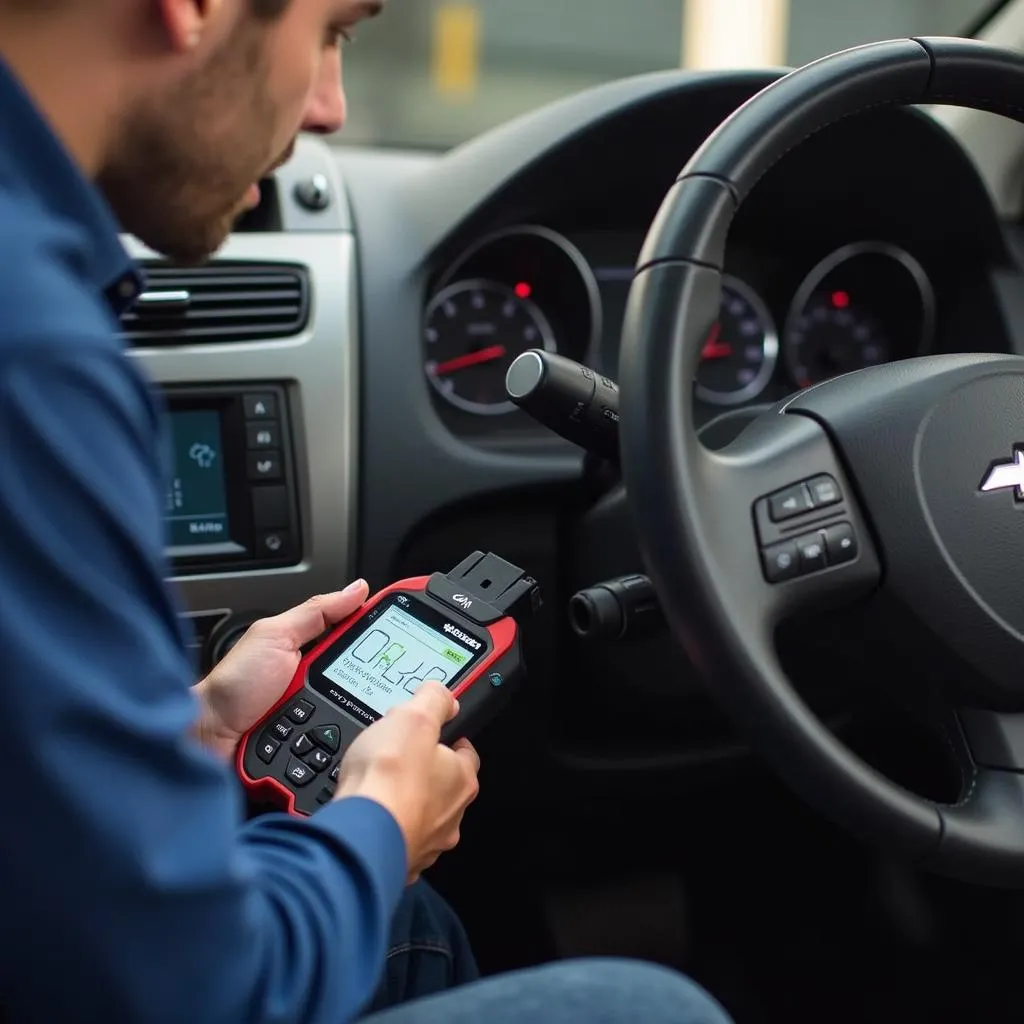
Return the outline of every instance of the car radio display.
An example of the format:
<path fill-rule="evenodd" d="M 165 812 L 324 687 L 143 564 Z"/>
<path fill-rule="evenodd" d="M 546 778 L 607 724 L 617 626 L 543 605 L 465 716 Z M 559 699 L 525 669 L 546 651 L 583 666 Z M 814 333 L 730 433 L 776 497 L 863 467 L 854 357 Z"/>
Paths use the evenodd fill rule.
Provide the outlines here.
<path fill-rule="evenodd" d="M 169 544 L 175 552 L 230 543 L 224 458 L 220 413 L 214 410 L 181 410 L 170 413 L 171 435 L 173 450 L 172 473 L 167 491 L 166 514 Z"/>

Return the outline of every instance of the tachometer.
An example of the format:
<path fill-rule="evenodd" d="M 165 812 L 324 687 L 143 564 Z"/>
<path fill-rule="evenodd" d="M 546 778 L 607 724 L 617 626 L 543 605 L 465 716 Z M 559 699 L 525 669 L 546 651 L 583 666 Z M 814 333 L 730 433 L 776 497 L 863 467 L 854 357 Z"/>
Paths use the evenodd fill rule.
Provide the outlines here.
<path fill-rule="evenodd" d="M 867 241 L 845 246 L 824 258 L 807 276 L 797 292 L 788 315 L 783 336 L 783 359 L 796 386 L 806 388 L 841 374 L 923 353 L 930 346 L 934 329 L 935 301 L 931 283 L 919 262 L 906 251 L 887 242 Z"/>
<path fill-rule="evenodd" d="M 768 384 L 776 365 L 778 354 L 778 336 L 772 317 L 756 293 L 737 278 L 723 276 L 720 316 L 705 344 L 696 377 L 696 396 L 706 402 L 718 405 L 736 405 L 757 397 Z"/>
<path fill-rule="evenodd" d="M 505 388 L 506 373 L 512 361 L 529 348 L 540 348 L 554 352 L 556 348 L 553 332 L 541 310 L 529 298 L 527 285 L 510 287 L 493 281 L 479 279 L 455 282 L 438 293 L 429 304 L 425 314 L 426 374 L 431 383 L 446 400 L 465 411 L 480 414 L 495 414 L 513 411 L 516 407 L 508 400 Z"/>
<path fill-rule="evenodd" d="M 816 294 L 809 299 L 802 312 L 790 322 L 786 337 L 786 363 L 797 385 L 804 388 L 841 374 L 890 361 L 892 357 L 889 344 L 878 322 L 865 310 L 852 305 L 849 293 L 838 290 L 827 294 Z"/>

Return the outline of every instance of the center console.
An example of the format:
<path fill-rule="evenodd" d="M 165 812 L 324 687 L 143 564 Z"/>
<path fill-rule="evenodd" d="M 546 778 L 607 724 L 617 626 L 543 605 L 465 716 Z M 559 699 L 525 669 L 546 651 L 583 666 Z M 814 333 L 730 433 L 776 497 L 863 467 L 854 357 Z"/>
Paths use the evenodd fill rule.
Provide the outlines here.
<path fill-rule="evenodd" d="M 169 556 L 176 575 L 182 577 L 213 572 L 241 572 L 294 565 L 300 560 L 302 549 L 294 459 L 287 394 L 282 385 L 262 381 L 231 387 L 168 387 L 164 389 L 170 425 L 173 470 L 168 486 L 166 513 Z"/>
<path fill-rule="evenodd" d="M 205 668 L 255 619 L 300 603 L 312 595 L 345 587 L 355 572 L 359 396 L 357 254 L 346 194 L 337 163 L 323 140 L 300 137 L 293 158 L 274 174 L 272 216 L 237 228 L 211 263 L 209 275 L 204 268 L 168 269 L 149 298 L 160 310 L 158 325 L 176 316 L 186 327 L 177 335 L 174 331 L 125 332 L 131 358 L 136 359 L 161 395 L 168 415 L 171 470 L 166 498 L 167 559 L 189 631 L 195 637 L 196 659 Z M 261 284 L 259 275 L 294 267 L 308 286 L 308 315 L 288 330 L 253 338 L 242 330 L 209 330 L 217 324 L 227 288 L 233 307 L 255 323 L 273 313 L 277 283 Z M 123 240 L 135 258 L 153 265 L 160 259 L 132 237 Z M 205 327 L 187 331 L 190 316 Z M 167 286 L 167 272 L 181 283 Z"/>

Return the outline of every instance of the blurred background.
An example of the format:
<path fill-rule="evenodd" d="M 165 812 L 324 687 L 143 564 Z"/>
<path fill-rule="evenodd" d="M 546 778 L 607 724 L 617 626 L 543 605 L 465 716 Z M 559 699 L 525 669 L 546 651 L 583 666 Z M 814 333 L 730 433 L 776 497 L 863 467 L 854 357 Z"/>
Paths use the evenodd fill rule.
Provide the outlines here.
<path fill-rule="evenodd" d="M 912 35 L 970 35 L 1001 5 L 990 0 L 390 0 L 383 16 L 359 28 L 356 41 L 345 50 L 345 75 L 351 118 L 337 143 L 437 149 L 448 149 L 499 123 L 562 96 L 622 76 L 668 69 L 799 65 L 836 50 L 879 39 Z"/>

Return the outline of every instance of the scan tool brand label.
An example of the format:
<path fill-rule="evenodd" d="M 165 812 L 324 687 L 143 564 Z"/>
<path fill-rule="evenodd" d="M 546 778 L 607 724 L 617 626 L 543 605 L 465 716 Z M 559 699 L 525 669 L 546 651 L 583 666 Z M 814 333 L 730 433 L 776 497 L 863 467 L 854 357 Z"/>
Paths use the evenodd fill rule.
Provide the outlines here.
<path fill-rule="evenodd" d="M 468 646 L 475 650 L 479 650 L 482 646 L 480 642 L 467 634 L 451 623 L 445 623 L 443 627 L 444 632 L 459 640 Z"/>

